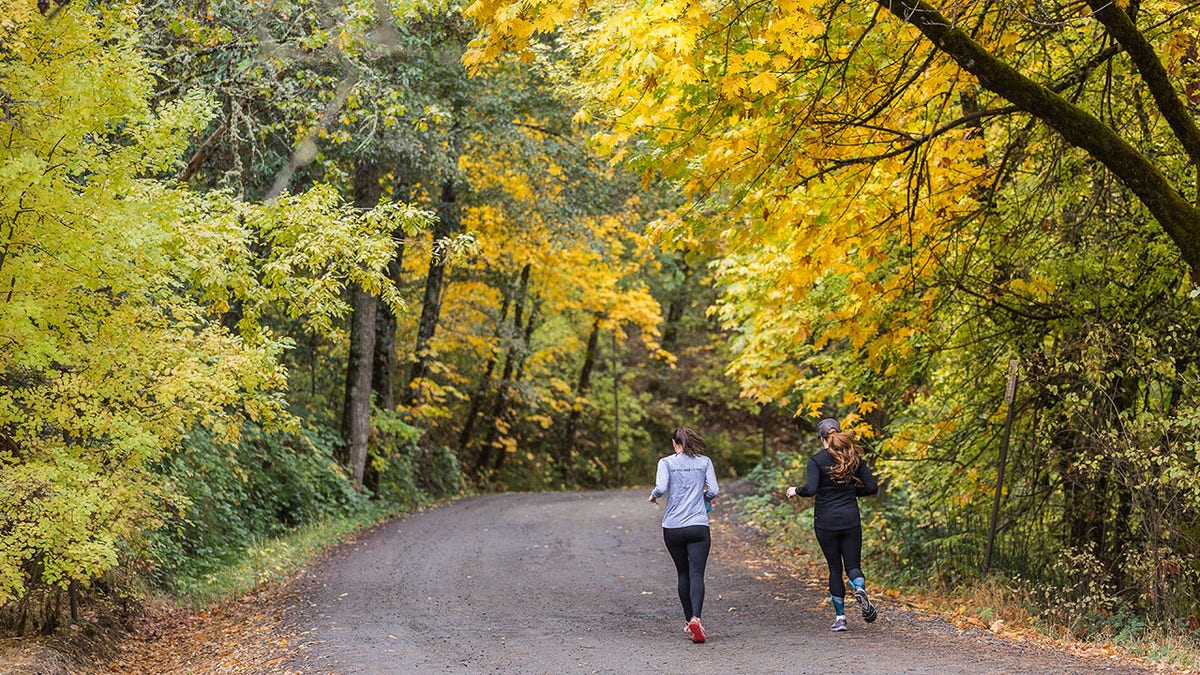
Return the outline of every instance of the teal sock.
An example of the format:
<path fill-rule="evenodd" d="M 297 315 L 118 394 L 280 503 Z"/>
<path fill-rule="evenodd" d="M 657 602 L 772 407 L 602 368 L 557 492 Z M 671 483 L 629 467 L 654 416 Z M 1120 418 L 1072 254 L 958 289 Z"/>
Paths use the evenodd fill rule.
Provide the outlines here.
<path fill-rule="evenodd" d="M 831 595 L 830 598 L 834 606 L 835 610 L 837 616 L 844 616 L 844 598 L 836 597 Z"/>
<path fill-rule="evenodd" d="M 865 590 L 865 577 L 858 577 L 851 580 L 851 585 L 857 590 Z"/>

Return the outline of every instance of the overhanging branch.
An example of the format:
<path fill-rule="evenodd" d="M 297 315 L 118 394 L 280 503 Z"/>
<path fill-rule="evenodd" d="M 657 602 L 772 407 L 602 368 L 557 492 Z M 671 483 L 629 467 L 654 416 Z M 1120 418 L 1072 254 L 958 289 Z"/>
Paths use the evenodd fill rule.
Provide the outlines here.
<path fill-rule="evenodd" d="M 1030 80 L 986 50 L 924 0 L 876 0 L 880 5 L 902 20 L 914 26 L 941 51 L 978 79 L 982 86 L 1036 117 L 1063 136 L 1069 143 L 1083 150 L 1102 163 L 1139 198 L 1176 246 L 1195 283 L 1200 283 L 1200 211 L 1190 204 L 1158 168 L 1119 134 L 1094 116 L 1069 102 L 1050 89 Z"/>

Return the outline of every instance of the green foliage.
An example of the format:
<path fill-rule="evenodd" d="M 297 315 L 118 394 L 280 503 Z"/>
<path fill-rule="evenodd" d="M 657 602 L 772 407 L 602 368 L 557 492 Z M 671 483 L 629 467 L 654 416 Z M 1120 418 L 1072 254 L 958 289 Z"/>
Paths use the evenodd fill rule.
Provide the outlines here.
<path fill-rule="evenodd" d="M 757 489 L 753 494 L 740 498 L 738 504 L 739 511 L 745 516 L 747 524 L 767 534 L 768 544 L 791 550 L 804 550 L 816 560 L 822 559 L 819 547 L 812 532 L 813 524 L 813 511 L 811 503 L 796 499 L 787 499 L 783 496 L 786 488 L 803 482 L 808 456 L 797 453 L 766 459 L 745 476 Z"/>
<path fill-rule="evenodd" d="M 185 441 L 180 451 L 156 467 L 172 496 L 164 502 L 163 525 L 148 537 L 148 551 L 155 565 L 154 574 L 160 585 L 171 587 L 201 579 L 243 555 L 253 544 L 315 522 L 354 515 L 368 506 L 367 496 L 354 492 L 334 458 L 342 440 L 330 430 L 306 428 L 298 431 L 272 431 L 250 424 L 236 442 L 223 441 L 203 431 L 194 431 Z"/>
<path fill-rule="evenodd" d="M 418 446 L 413 450 L 417 457 L 416 463 L 417 469 L 416 481 L 419 487 L 430 496 L 438 498 L 455 496 L 464 492 L 467 488 L 458 456 L 446 446 L 434 446 L 430 447 Z"/>
<path fill-rule="evenodd" d="M 559 468 L 567 486 L 574 485 L 593 487 L 611 485 L 616 476 L 618 460 L 616 442 L 620 443 L 620 470 L 624 477 L 634 482 L 644 481 L 646 475 L 653 476 L 654 466 L 668 436 L 655 437 L 651 417 L 656 407 L 651 394 L 622 381 L 615 392 L 610 368 L 596 376 L 580 419 L 580 427 L 575 446 L 559 454 L 564 465 Z M 529 429 L 531 440 L 537 440 L 536 430 Z M 616 438 L 618 413 L 620 438 Z"/>
<path fill-rule="evenodd" d="M 120 543 L 159 518 L 150 507 L 158 490 L 146 467 L 177 439 L 181 428 L 234 404 L 268 416 L 277 404 L 269 391 L 282 381 L 273 363 L 278 345 L 246 346 L 209 319 L 202 308 L 174 294 L 182 270 L 170 253 L 173 210 L 163 202 L 163 189 L 141 177 L 170 167 L 191 132 L 208 120 L 203 101 L 189 97 L 152 112 L 145 103 L 151 81 L 145 60 L 137 53 L 124 7 L 64 8 L 53 22 L 41 18 L 30 3 L 5 3 L 20 12 L 5 15 L 0 74 L 6 104 L 0 134 L 0 285 L 6 289 L 0 308 L 0 566 L 0 603 L 21 595 L 29 586 L 86 584 L 116 563 Z"/>
<path fill-rule="evenodd" d="M 0 604 L 19 597 L 32 588 L 86 586 L 117 563 L 126 544 L 162 521 L 157 505 L 175 498 L 150 467 L 171 457 L 188 429 L 209 427 L 220 440 L 232 441 L 246 419 L 284 426 L 294 422 L 283 407 L 286 378 L 279 356 L 289 344 L 262 320 L 267 315 L 286 316 L 334 338 L 345 306 L 340 294 L 350 281 L 375 290 L 396 307 L 403 305 L 382 272 L 394 254 L 393 231 L 415 232 L 429 218 L 407 206 L 390 204 L 369 210 L 347 209 L 337 192 L 321 187 L 264 204 L 247 204 L 225 193 L 195 194 L 160 176 L 175 174 L 188 141 L 213 117 L 211 103 L 199 94 L 150 103 L 155 74 L 138 47 L 134 6 L 126 2 L 56 6 L 53 18 L 42 17 L 32 2 L 4 0 L 0 58 L 0 288 L 0 469 Z M 289 510 L 303 494 L 268 494 L 272 507 Z M 331 485 L 317 482 L 312 489 L 327 492 Z M 277 476 L 283 486 L 295 477 Z"/>
<path fill-rule="evenodd" d="M 375 497 L 384 503 L 397 507 L 411 507 L 429 500 L 459 494 L 464 488 L 463 478 L 457 456 L 447 448 L 440 446 L 425 447 L 418 443 L 423 431 L 406 422 L 400 412 L 375 409 L 372 419 L 373 432 L 369 446 L 370 465 L 368 482 L 375 491 Z"/>
<path fill-rule="evenodd" d="M 1041 609 L 1039 615 L 1053 625 L 1065 626 L 1072 634 L 1082 637 L 1102 636 L 1117 642 L 1129 643 L 1142 636 L 1148 622 L 1129 601 L 1119 596 L 1110 576 L 1101 561 L 1091 550 L 1067 549 L 1050 566 L 1045 575 L 1045 582 L 1033 585 L 1029 591 Z"/>
<path fill-rule="evenodd" d="M 165 0 L 149 0 L 144 4 L 144 49 L 161 58 L 166 80 L 204 89 L 219 100 L 221 112 L 211 126 L 204 158 L 188 176 L 194 184 L 238 190 L 238 195 L 259 198 L 276 195 L 313 180 L 336 185 L 349 197 L 356 163 L 375 163 L 383 168 L 386 197 L 409 201 L 408 191 L 435 193 L 441 181 L 457 172 L 457 148 L 468 128 L 484 115 L 467 113 L 463 108 L 494 102 L 498 94 L 475 96 L 476 82 L 469 81 L 453 53 L 469 36 L 458 13 L 443 3 L 316 2 L 307 0 L 182 5 Z"/>
<path fill-rule="evenodd" d="M 399 203 L 382 203 L 369 210 L 351 207 L 333 187 L 319 184 L 300 194 L 285 194 L 263 205 L 244 202 L 223 191 L 196 193 L 181 192 L 171 196 L 180 201 L 176 237 L 169 252 L 178 258 L 185 271 L 187 288 L 236 327 L 244 339 L 261 340 L 274 337 L 263 319 L 272 315 L 298 321 L 304 331 L 327 337 L 338 337 L 341 318 L 349 312 L 345 289 L 352 282 L 380 296 L 389 306 L 400 312 L 406 305 L 395 286 L 379 273 L 396 255 L 393 232 L 414 234 L 429 224 L 433 214 Z"/>
<path fill-rule="evenodd" d="M 260 577 L 277 573 L 281 561 L 267 548 L 281 546 L 294 533 L 337 526 L 412 508 L 438 498 L 459 493 L 463 484 L 455 456 L 444 449 L 425 450 L 415 443 L 421 433 L 391 413 L 378 412 L 371 450 L 374 494 L 354 491 L 337 459 L 344 445 L 338 433 L 326 428 L 305 426 L 297 430 L 268 429 L 249 423 L 235 441 L 225 441 L 199 429 L 186 438 L 182 450 L 154 467 L 166 487 L 162 526 L 148 535 L 145 548 L 156 584 L 195 600 L 216 593 L 228 592 L 227 586 L 241 587 L 248 573 Z"/>

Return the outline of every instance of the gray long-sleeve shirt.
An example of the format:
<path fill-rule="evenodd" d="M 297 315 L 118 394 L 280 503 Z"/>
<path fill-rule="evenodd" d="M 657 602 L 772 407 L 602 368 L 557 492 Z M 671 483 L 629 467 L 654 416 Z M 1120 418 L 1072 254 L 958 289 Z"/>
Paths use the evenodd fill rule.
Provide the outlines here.
<path fill-rule="evenodd" d="M 704 455 L 688 456 L 682 452 L 659 459 L 656 474 L 656 484 L 651 494 L 656 499 L 668 495 L 662 524 L 663 528 L 677 528 L 710 524 L 703 500 L 716 498 L 719 490 L 712 461 Z"/>

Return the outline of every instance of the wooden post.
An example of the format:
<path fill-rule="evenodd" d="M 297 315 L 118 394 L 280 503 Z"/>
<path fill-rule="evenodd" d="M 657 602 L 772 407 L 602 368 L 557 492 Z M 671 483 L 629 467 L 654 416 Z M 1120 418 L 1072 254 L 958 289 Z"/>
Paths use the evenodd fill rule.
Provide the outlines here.
<path fill-rule="evenodd" d="M 760 462 L 766 463 L 768 456 L 767 427 L 767 403 L 761 403 L 759 415 L 760 419 L 761 450 L 760 455 Z"/>
<path fill-rule="evenodd" d="M 983 566 L 983 576 L 987 576 L 991 565 L 1000 505 L 1002 494 L 1006 459 L 1014 415 L 1014 401 L 1017 378 L 1018 360 L 1012 358 L 1009 362 L 1007 383 L 1005 396 L 1006 418 L 1001 440 L 998 464 L 997 481 L 993 503 Z"/>

